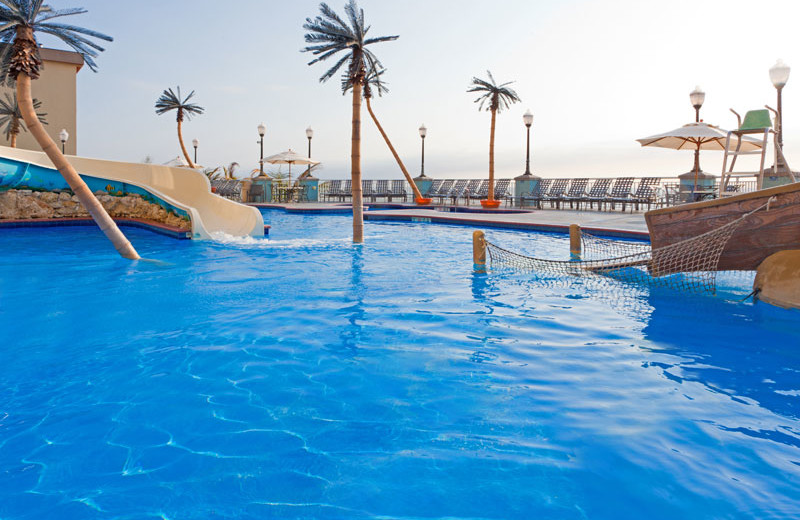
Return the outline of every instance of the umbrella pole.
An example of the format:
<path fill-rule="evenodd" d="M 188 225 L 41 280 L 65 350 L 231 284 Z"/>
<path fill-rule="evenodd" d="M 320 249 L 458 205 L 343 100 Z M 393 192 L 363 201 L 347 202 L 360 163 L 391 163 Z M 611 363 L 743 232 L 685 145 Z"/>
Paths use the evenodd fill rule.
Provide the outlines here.
<path fill-rule="evenodd" d="M 700 149 L 701 143 L 697 143 L 697 148 L 695 152 L 695 159 L 694 170 L 695 174 L 694 176 L 693 199 L 697 190 L 697 185 L 698 177 L 700 169 L 699 159 Z"/>

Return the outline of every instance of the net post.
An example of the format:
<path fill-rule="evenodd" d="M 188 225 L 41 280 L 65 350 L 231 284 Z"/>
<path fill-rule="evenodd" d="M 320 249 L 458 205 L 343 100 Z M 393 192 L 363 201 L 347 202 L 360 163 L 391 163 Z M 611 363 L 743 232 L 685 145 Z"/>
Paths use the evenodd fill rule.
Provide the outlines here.
<path fill-rule="evenodd" d="M 571 224 L 569 227 L 570 245 L 570 253 L 571 259 L 576 260 L 580 260 L 582 251 L 581 248 L 581 229 L 579 225 L 575 224 Z"/>
<path fill-rule="evenodd" d="M 484 232 L 479 230 L 473 231 L 473 266 L 475 271 L 479 273 L 486 273 L 486 244 Z"/>

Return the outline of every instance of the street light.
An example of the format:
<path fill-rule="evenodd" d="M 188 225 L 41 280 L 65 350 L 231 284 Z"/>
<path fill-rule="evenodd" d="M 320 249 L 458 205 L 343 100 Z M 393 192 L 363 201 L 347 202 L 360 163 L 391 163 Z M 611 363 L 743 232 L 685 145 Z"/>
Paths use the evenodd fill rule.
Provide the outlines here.
<path fill-rule="evenodd" d="M 531 176 L 530 167 L 530 130 L 532 125 L 533 119 L 533 115 L 529 108 L 523 116 L 523 121 L 527 129 L 527 139 L 526 162 L 526 169 L 524 175 Z"/>
<path fill-rule="evenodd" d="M 421 172 L 420 177 L 425 177 L 424 168 L 424 152 L 425 148 L 424 146 L 425 138 L 427 134 L 427 129 L 423 123 L 419 130 L 419 134 L 421 138 L 422 142 L 421 167 Z"/>
<path fill-rule="evenodd" d="M 66 129 L 62 129 L 59 134 L 59 137 L 61 141 L 62 145 L 62 154 L 65 153 L 65 144 L 68 140 L 69 138 L 69 134 Z"/>
<path fill-rule="evenodd" d="M 776 141 L 782 152 L 783 148 L 782 129 L 783 125 L 782 112 L 782 90 L 788 80 L 791 68 L 779 59 L 769 70 L 770 79 L 777 92 L 777 108 L 778 116 L 776 137 Z M 774 174 L 778 174 L 778 168 L 783 166 L 782 153 L 777 157 L 777 162 L 772 170 Z"/>
<path fill-rule="evenodd" d="M 199 143 L 199 141 L 196 137 L 192 142 L 194 149 L 194 159 L 195 165 L 197 162 L 197 150 Z"/>
<path fill-rule="evenodd" d="M 266 128 L 263 122 L 257 126 L 257 128 L 260 139 L 259 144 L 260 142 L 260 158 L 259 162 L 260 168 L 260 172 L 259 176 L 264 176 L 263 162 L 263 144 Z"/>
<path fill-rule="evenodd" d="M 699 113 L 705 99 L 705 92 L 697 85 L 694 90 L 690 94 L 690 101 L 696 113 L 696 123 L 700 123 Z M 699 146 L 695 151 L 694 172 L 697 174 L 701 173 L 699 159 L 700 151 Z M 696 182 L 695 187 L 696 189 Z"/>
<path fill-rule="evenodd" d="M 308 141 L 308 154 L 309 160 L 311 157 L 311 142 L 313 137 L 313 133 L 314 133 L 313 129 L 309 126 L 306 130 L 306 134 Z M 307 169 L 306 176 L 310 176 L 310 173 L 311 165 L 309 164 Z"/>

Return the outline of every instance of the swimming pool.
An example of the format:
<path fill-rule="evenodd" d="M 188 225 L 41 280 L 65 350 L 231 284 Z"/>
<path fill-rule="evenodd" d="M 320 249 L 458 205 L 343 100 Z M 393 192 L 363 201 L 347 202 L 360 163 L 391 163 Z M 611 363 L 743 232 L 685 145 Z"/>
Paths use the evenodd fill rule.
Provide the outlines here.
<path fill-rule="evenodd" d="M 265 213 L 272 240 L 177 241 L 137 229 L 125 229 L 142 256 L 159 261 L 131 263 L 118 258 L 99 232 L 87 228 L 2 230 L 0 239 L 0 519 L 68 518 L 467 518 L 471 519 L 550 518 L 796 518 L 800 503 L 800 314 L 759 304 L 735 302 L 749 291 L 741 278 L 726 279 L 723 294 L 716 298 L 643 288 L 593 294 L 580 283 L 511 272 L 472 273 L 470 227 L 366 222 L 366 244 L 350 243 L 350 217 Z M 569 256 L 564 236 L 488 230 L 486 236 L 515 250 L 557 259 Z"/>

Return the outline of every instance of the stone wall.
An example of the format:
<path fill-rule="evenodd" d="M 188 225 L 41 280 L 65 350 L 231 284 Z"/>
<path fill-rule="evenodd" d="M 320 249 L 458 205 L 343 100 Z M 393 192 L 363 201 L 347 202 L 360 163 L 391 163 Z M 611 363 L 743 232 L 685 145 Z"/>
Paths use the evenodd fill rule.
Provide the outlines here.
<path fill-rule="evenodd" d="M 5 219 L 71 218 L 89 217 L 88 213 L 79 202 L 76 196 L 66 192 L 56 192 L 21 190 L 9 190 L 0 193 L 0 220 Z M 191 224 L 187 219 L 166 210 L 159 205 L 147 201 L 138 195 L 113 196 L 103 192 L 97 192 L 96 196 L 112 217 L 145 219 L 187 230 L 191 229 Z"/>

